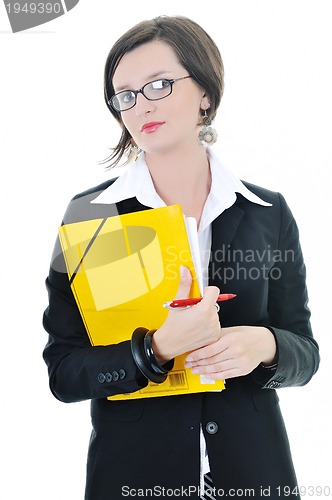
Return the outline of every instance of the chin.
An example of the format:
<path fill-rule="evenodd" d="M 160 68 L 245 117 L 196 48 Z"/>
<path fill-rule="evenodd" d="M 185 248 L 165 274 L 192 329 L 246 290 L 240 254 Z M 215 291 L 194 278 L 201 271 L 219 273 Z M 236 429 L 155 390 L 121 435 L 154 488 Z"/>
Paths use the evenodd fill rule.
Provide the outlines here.
<path fill-rule="evenodd" d="M 148 145 L 146 144 L 142 145 L 141 149 L 146 153 L 144 154 L 151 155 L 166 154 L 171 152 L 174 148 L 168 144 L 163 143 L 157 143 L 159 144 Z"/>
<path fill-rule="evenodd" d="M 177 152 L 181 152 L 185 146 L 185 141 L 181 141 L 177 140 L 171 141 L 170 140 L 164 141 L 159 140 L 157 141 L 149 141 L 149 143 L 142 144 L 141 149 L 148 155 L 152 155 L 171 154 Z"/>

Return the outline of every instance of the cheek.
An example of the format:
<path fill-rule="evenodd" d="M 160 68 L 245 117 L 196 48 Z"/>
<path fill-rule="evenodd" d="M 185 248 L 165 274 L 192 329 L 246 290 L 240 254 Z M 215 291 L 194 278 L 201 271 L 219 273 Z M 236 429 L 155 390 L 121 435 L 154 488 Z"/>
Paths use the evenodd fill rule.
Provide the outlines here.
<path fill-rule="evenodd" d="M 132 108 L 132 109 L 122 113 L 121 116 L 122 122 L 125 127 L 129 132 L 131 135 L 135 135 L 135 130 L 137 134 L 138 129 L 139 131 L 140 124 L 139 126 L 139 121 L 135 112 L 135 108 Z"/>
<path fill-rule="evenodd" d="M 131 132 L 132 127 L 130 117 L 129 118 L 128 114 L 123 114 L 122 112 L 121 116 L 122 122 L 125 128 L 130 132 Z"/>
<path fill-rule="evenodd" d="M 129 114 L 125 114 L 128 116 L 122 117 L 122 121 L 123 125 L 130 135 L 135 144 L 140 147 L 144 149 L 142 142 L 142 139 L 140 129 L 140 124 L 139 124 L 136 116 L 130 116 Z"/>
<path fill-rule="evenodd" d="M 186 123 L 190 127 L 198 125 L 201 120 L 200 115 L 200 100 L 196 94 L 190 94 L 180 98 L 174 99 L 173 111 L 172 115 L 175 120 L 182 123 Z"/>

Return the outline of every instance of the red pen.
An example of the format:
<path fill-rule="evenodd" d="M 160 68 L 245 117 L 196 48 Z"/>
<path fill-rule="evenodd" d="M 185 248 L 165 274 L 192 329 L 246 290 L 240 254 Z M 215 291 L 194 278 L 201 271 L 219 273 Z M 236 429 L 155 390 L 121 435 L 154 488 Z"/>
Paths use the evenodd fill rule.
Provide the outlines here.
<path fill-rule="evenodd" d="M 174 300 L 163 304 L 163 307 L 171 309 L 174 308 L 185 307 L 189 307 L 193 305 L 198 304 L 202 299 L 202 297 L 198 298 L 178 299 Z M 218 297 L 216 302 L 219 302 L 228 300 L 232 299 L 236 297 L 236 294 L 220 294 Z"/>

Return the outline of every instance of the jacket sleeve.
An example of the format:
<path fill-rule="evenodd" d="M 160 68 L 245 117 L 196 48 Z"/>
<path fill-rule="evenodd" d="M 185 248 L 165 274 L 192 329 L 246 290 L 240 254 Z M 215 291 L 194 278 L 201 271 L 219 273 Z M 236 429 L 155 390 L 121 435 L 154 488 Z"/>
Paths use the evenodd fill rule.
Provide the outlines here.
<path fill-rule="evenodd" d="M 131 353 L 130 340 L 118 344 L 103 346 L 91 346 L 86 330 L 70 286 L 58 240 L 57 240 L 50 270 L 46 283 L 49 297 L 49 304 L 43 315 L 43 324 L 50 337 L 42 354 L 48 367 L 50 388 L 56 398 L 65 402 L 72 402 L 89 399 L 102 398 L 116 394 L 134 392 L 147 385 L 148 381 L 138 370 Z"/>
<path fill-rule="evenodd" d="M 269 281 L 268 309 L 270 324 L 266 326 L 271 330 L 275 337 L 277 345 L 277 366 L 273 369 L 258 367 L 253 373 L 254 379 L 265 388 L 274 388 L 294 386 L 302 386 L 308 383 L 319 367 L 319 354 L 317 342 L 313 338 L 310 322 L 310 312 L 308 306 L 308 297 L 306 285 L 306 272 L 299 240 L 299 232 L 294 218 L 283 197 L 279 195 L 280 204 L 279 247 L 274 264 L 270 270 Z"/>

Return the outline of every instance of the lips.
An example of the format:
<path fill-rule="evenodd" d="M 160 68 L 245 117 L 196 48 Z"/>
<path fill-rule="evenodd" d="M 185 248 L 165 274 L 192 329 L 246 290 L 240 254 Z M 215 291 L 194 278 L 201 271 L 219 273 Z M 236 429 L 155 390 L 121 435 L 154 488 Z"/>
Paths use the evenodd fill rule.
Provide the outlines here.
<path fill-rule="evenodd" d="M 159 129 L 165 122 L 149 122 L 147 123 L 142 125 L 141 130 L 141 132 L 150 133 L 152 133 Z"/>

